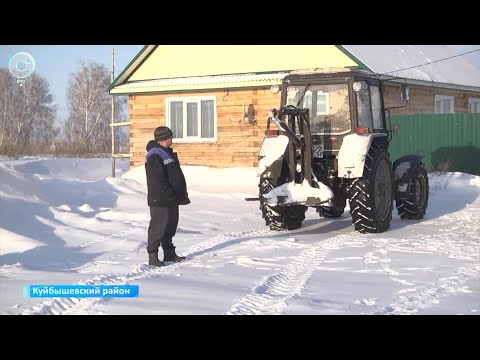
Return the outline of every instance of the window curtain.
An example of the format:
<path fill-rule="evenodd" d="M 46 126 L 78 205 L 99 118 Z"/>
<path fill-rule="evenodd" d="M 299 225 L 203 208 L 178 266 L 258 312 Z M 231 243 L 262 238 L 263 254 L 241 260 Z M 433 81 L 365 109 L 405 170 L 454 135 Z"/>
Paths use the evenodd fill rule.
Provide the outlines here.
<path fill-rule="evenodd" d="M 201 100 L 201 138 L 213 138 L 214 136 L 214 100 Z"/>
<path fill-rule="evenodd" d="M 170 103 L 170 119 L 171 129 L 173 133 L 175 138 L 183 138 L 183 102 L 175 101 Z"/>
<path fill-rule="evenodd" d="M 187 103 L 187 136 L 198 136 L 198 104 L 196 103 Z"/>

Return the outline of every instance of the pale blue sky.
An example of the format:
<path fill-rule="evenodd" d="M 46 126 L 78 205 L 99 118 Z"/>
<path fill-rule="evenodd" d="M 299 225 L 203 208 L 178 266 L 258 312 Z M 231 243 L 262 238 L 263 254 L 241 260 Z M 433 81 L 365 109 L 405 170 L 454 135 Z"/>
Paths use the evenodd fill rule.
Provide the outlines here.
<path fill-rule="evenodd" d="M 77 70 L 81 60 L 86 61 L 92 60 L 103 64 L 109 69 L 111 69 L 111 51 L 112 45 L 0 45 L 0 67 L 4 68 L 8 68 L 8 63 L 11 57 L 15 54 L 22 51 L 30 53 L 35 60 L 35 72 L 46 78 L 50 85 L 50 89 L 55 98 L 55 102 L 58 110 L 57 117 L 58 121 L 63 121 L 67 115 L 65 96 L 69 75 Z M 143 47 L 145 45 L 115 45 L 115 77 L 120 73 Z M 480 66 L 480 52 L 465 55 L 469 60 L 477 66 Z M 463 52 L 479 48 L 479 45 L 455 45 L 456 51 Z"/>
<path fill-rule="evenodd" d="M 28 52 L 35 60 L 35 67 L 34 72 L 47 79 L 50 85 L 50 91 L 54 96 L 58 111 L 58 120 L 63 121 L 67 115 L 65 96 L 68 81 L 70 74 L 76 72 L 81 61 L 93 61 L 104 64 L 109 69 L 111 69 L 111 55 L 112 45 L 0 45 L 0 68 L 8 68 L 8 64 L 11 57 L 18 52 Z M 142 48 L 145 45 L 115 45 L 115 78 L 122 71 Z"/>

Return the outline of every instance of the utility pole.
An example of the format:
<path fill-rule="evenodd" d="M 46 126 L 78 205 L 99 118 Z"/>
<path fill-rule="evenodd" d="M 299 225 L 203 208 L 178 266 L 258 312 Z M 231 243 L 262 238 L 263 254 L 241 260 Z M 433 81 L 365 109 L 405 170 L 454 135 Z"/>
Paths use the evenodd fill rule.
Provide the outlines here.
<path fill-rule="evenodd" d="M 114 122 L 114 109 L 115 111 L 114 102 L 114 94 L 112 94 L 111 115 L 112 113 L 111 123 L 110 125 L 112 129 L 111 133 L 112 141 L 112 177 L 115 177 L 115 158 L 131 158 L 133 155 L 130 153 L 115 153 L 115 136 L 114 127 L 121 126 L 129 126 L 133 124 L 133 122 L 127 121 L 120 121 Z M 112 45 L 112 69 L 111 80 L 113 85 L 114 79 L 115 58 L 114 55 L 114 45 Z"/>
<path fill-rule="evenodd" d="M 115 150 L 115 142 L 114 121 L 114 96 L 112 93 L 111 104 L 111 122 L 112 152 L 112 177 L 115 177 L 115 156 L 114 158 Z M 114 69 L 115 65 L 114 56 L 114 45 L 112 45 L 112 68 L 111 79 L 111 83 L 113 83 L 114 79 Z"/>

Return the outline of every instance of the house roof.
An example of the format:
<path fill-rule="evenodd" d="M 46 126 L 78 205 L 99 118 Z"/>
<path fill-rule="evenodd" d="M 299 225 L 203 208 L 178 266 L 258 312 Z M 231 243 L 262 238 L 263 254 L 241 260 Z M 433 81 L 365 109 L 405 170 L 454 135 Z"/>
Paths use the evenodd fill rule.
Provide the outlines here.
<path fill-rule="evenodd" d="M 207 76 L 216 76 L 246 74 L 276 73 L 302 69 L 341 67 L 350 68 L 364 67 L 363 64 L 342 48 L 334 45 L 195 45 L 147 45 L 139 54 L 114 81 L 110 87 L 111 93 L 118 93 L 117 87 L 129 83 L 153 80 Z M 161 91 L 172 90 L 164 86 Z M 136 88 L 131 88 L 132 92 L 137 92 Z M 250 86 L 248 83 L 243 86 Z"/>
<path fill-rule="evenodd" d="M 474 66 L 468 61 L 464 57 L 458 56 L 458 52 L 453 48 L 447 45 L 343 45 L 344 48 L 367 64 L 375 73 L 380 74 L 385 78 L 394 77 L 409 79 L 411 83 L 425 84 L 458 88 L 463 88 L 467 90 L 480 90 L 480 69 Z M 432 62 L 431 64 L 423 65 Z"/>
<path fill-rule="evenodd" d="M 122 84 L 127 82 L 130 77 L 143 63 L 155 49 L 158 45 L 145 45 L 134 58 L 117 77 L 108 88 L 109 91 L 117 85 Z"/>
<path fill-rule="evenodd" d="M 343 67 L 362 68 L 379 74 L 381 78 L 400 81 L 414 84 L 474 91 L 480 91 L 480 70 L 458 54 L 453 48 L 447 45 L 305 45 L 299 46 L 261 45 L 188 45 L 175 46 L 171 45 L 146 45 L 114 81 L 109 89 L 112 94 L 123 94 L 162 91 L 172 91 L 270 85 L 278 83 L 289 71 L 310 68 L 323 68 L 334 66 L 333 62 L 340 62 Z M 191 66 L 192 60 L 200 66 Z M 326 53 L 329 56 L 318 56 Z M 173 53 L 179 56 L 172 57 Z"/>

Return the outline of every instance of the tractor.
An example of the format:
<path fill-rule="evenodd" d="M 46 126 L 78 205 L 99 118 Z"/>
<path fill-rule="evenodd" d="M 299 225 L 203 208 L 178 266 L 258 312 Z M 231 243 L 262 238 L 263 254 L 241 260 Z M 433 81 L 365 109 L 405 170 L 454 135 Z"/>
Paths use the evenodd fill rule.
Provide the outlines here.
<path fill-rule="evenodd" d="M 342 216 L 348 201 L 354 230 L 364 233 L 380 233 L 388 230 L 391 222 L 394 202 L 401 219 L 422 219 L 426 212 L 429 194 L 428 176 L 420 155 L 406 155 L 392 162 L 388 149 L 390 141 L 399 132 L 396 123 L 390 130 L 390 110 L 384 107 L 383 90 L 384 80 L 378 75 L 366 71 L 342 69 L 336 72 L 317 72 L 291 73 L 282 80 L 280 109 L 270 109 L 264 138 L 258 157 L 259 197 L 244 199 L 250 201 L 259 201 L 261 213 L 271 230 L 293 230 L 301 227 L 308 207 L 314 207 L 321 218 L 338 218 Z M 408 85 L 401 84 L 401 97 L 406 103 L 409 98 Z"/>

